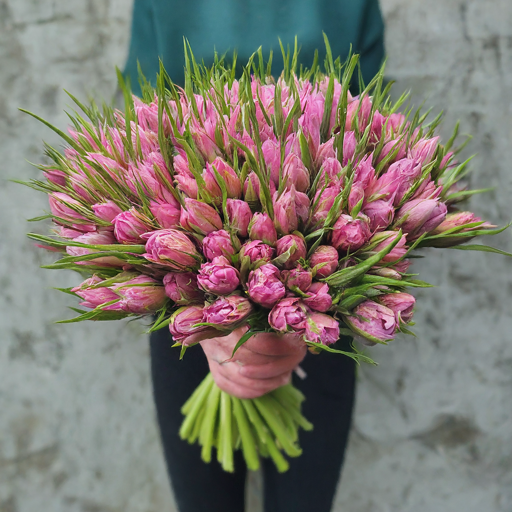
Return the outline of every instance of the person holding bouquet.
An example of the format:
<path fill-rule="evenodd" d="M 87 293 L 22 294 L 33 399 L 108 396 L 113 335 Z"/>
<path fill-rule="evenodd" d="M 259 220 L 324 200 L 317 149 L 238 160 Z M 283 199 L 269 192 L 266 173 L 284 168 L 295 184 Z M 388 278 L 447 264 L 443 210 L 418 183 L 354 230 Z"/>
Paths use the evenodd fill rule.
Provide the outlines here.
<path fill-rule="evenodd" d="M 290 461 L 290 470 L 279 474 L 271 460 L 263 459 L 265 512 L 328 512 L 331 508 L 344 457 L 354 402 L 355 376 L 354 362 L 351 358 L 321 354 L 317 356 L 307 353 L 305 344 L 292 334 L 279 337 L 270 333 L 256 335 L 249 339 L 230 361 L 233 348 L 244 332 L 243 327 L 224 337 L 209 339 L 188 352 L 184 360 L 179 360 L 179 351 L 171 349 L 173 342 L 168 330 L 162 329 L 150 334 L 151 364 L 155 402 L 165 457 L 179 512 L 240 512 L 244 510 L 245 466 L 240 452 L 236 452 L 235 473 L 227 473 L 216 463 L 205 464 L 200 457 L 200 447 L 183 442 L 177 435 L 183 419 L 179 409 L 210 370 L 217 385 L 223 390 L 238 398 L 255 398 L 278 388 L 293 379 L 294 385 L 308 397 L 303 406 L 304 415 L 316 425 L 312 432 L 301 432 L 302 456 Z M 264 53 L 274 50 L 274 69 L 280 69 L 279 40 L 292 46 L 296 35 L 301 44 L 300 63 L 309 67 L 313 61 L 315 49 L 323 46 L 322 30 L 329 38 L 333 54 L 345 58 L 350 49 L 360 54 L 361 72 L 366 84 L 378 71 L 383 59 L 383 24 L 377 0 L 307 0 L 303 2 L 260 0 L 135 0 L 130 48 L 125 74 L 129 77 L 135 94 L 141 93 L 137 88 L 138 64 L 150 83 L 157 75 L 160 58 L 172 79 L 179 84 L 183 76 L 183 37 L 189 41 L 198 61 L 210 58 L 214 47 L 219 54 L 237 49 L 240 62 L 246 62 L 255 49 L 262 45 Z M 187 342 L 200 341 L 200 334 L 191 337 Z M 351 92 L 356 95 L 358 83 L 354 83 Z"/>

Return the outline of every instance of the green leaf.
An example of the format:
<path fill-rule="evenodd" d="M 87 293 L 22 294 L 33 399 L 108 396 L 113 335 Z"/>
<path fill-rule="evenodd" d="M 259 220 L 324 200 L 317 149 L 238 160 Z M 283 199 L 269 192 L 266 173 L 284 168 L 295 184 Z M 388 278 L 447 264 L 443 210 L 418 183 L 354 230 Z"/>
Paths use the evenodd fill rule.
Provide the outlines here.
<path fill-rule="evenodd" d="M 353 353 L 332 348 L 323 344 L 306 340 L 306 344 L 311 347 L 324 351 L 330 352 L 331 353 L 335 353 L 347 356 L 353 359 L 357 363 L 363 362 L 374 365 L 377 365 L 377 363 L 367 356 L 357 351 Z"/>
<path fill-rule="evenodd" d="M 254 335 L 262 331 L 257 331 L 249 330 L 241 337 L 235 346 L 231 355 L 231 358 L 233 358 L 237 350 L 247 341 Z"/>
<path fill-rule="evenodd" d="M 463 250 L 470 251 L 476 251 L 494 253 L 512 257 L 512 253 L 511 253 L 485 245 L 479 245 L 473 244 L 475 245 L 462 245 L 449 247 L 449 249 Z"/>

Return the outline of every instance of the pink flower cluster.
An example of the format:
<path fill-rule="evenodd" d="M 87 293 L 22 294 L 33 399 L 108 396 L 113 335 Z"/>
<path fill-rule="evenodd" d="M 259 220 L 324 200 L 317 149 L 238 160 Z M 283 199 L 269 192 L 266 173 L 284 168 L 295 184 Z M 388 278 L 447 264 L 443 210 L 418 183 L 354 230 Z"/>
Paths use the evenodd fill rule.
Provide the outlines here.
<path fill-rule="evenodd" d="M 92 123 L 72 131 L 66 155 L 45 171 L 50 189 L 50 209 L 60 237 L 66 242 L 67 262 L 89 269 L 92 276 L 73 290 L 88 308 L 142 315 L 163 312 L 175 341 L 181 342 L 193 334 L 212 327 L 229 331 L 263 316 L 261 329 L 302 334 L 307 341 L 329 345 L 339 340 L 341 327 L 369 344 L 390 340 L 401 327 L 411 321 L 414 298 L 402 290 L 409 263 L 407 255 L 412 244 L 430 234 L 440 247 L 469 239 L 442 238 L 444 233 L 467 233 L 483 223 L 470 212 L 449 212 L 442 175 L 454 167 L 453 155 L 445 151 L 438 137 L 430 136 L 403 115 L 388 111 L 386 104 L 376 106 L 369 95 L 343 97 L 342 83 L 325 78 L 315 83 L 292 76 L 289 82 L 265 83 L 254 76 L 242 95 L 240 82 L 225 83 L 221 91 L 205 85 L 205 93 L 188 96 L 182 91 L 169 101 L 158 96 L 146 101 L 135 98 L 130 122 L 119 112 L 114 112 L 115 123 Z M 361 290 L 353 302 L 345 285 L 337 286 L 335 278 L 359 267 L 392 244 L 393 248 L 363 272 L 376 283 Z M 325 101 L 331 87 L 333 99 Z"/>

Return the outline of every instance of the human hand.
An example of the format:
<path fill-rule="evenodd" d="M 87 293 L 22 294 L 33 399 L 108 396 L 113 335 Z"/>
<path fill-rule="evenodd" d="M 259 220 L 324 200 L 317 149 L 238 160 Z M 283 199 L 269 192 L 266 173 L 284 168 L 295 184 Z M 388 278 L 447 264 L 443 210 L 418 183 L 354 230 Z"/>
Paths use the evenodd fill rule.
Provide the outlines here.
<path fill-rule="evenodd" d="M 293 334 L 286 334 L 262 333 L 254 335 L 239 348 L 231 360 L 231 355 L 236 344 L 248 328 L 244 327 L 236 330 L 227 336 L 205 339 L 200 342 L 207 358 L 212 375 L 217 385 L 224 391 L 238 398 L 255 398 L 263 395 L 289 382 L 291 378 L 291 373 L 303 359 L 306 353 L 306 345 L 300 336 Z"/>

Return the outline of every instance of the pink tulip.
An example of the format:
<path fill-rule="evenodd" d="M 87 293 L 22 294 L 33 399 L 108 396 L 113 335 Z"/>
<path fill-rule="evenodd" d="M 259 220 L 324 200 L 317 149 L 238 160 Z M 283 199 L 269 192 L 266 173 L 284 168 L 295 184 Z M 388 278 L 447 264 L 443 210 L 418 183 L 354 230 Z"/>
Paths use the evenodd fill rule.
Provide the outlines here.
<path fill-rule="evenodd" d="M 253 203 L 260 201 L 260 182 L 258 177 L 255 172 L 251 172 L 246 179 L 243 189 L 244 193 L 244 199 L 246 202 Z M 276 186 L 272 180 L 270 180 L 268 185 L 271 196 L 276 192 Z"/>
<path fill-rule="evenodd" d="M 363 213 L 368 217 L 370 222 L 369 226 L 371 231 L 373 232 L 387 228 L 393 221 L 395 210 L 389 202 L 382 200 L 377 200 L 367 204 L 363 209 Z"/>
<path fill-rule="evenodd" d="M 274 195 L 274 223 L 279 234 L 288 234 L 298 229 L 299 220 L 306 221 L 309 214 L 309 199 L 306 194 L 296 191 L 292 184 L 292 187 L 284 192 L 277 199 L 277 194 Z"/>
<path fill-rule="evenodd" d="M 226 207 L 229 223 L 234 228 L 238 230 L 238 234 L 242 237 L 248 237 L 248 227 L 252 217 L 252 212 L 247 202 L 241 200 L 228 198 L 226 202 Z"/>
<path fill-rule="evenodd" d="M 73 208 L 79 209 L 85 207 L 79 202 L 66 194 L 58 192 L 54 192 L 49 195 L 49 204 L 52 215 L 58 218 L 57 222 L 63 221 L 72 225 L 73 228 L 83 232 L 94 231 L 96 230 L 96 226 Z"/>
<path fill-rule="evenodd" d="M 180 222 L 183 228 L 189 231 L 198 233 L 204 235 L 222 229 L 222 221 L 216 210 L 207 204 L 190 198 L 184 198 L 185 205 L 181 212 Z"/>
<path fill-rule="evenodd" d="M 115 217 L 122 212 L 122 209 L 115 203 L 111 200 L 109 200 L 104 203 L 100 203 L 92 205 L 93 210 L 95 215 L 102 220 L 106 222 L 112 223 Z"/>
<path fill-rule="evenodd" d="M 432 231 L 445 220 L 447 212 L 447 208 L 445 204 L 436 200 L 429 200 L 420 199 L 407 202 L 398 212 L 394 226 L 401 227 L 409 239 L 417 237 L 424 233 Z"/>
<path fill-rule="evenodd" d="M 354 252 L 363 246 L 371 236 L 371 233 L 367 221 L 362 218 L 358 218 L 354 219 L 348 215 L 342 214 L 333 226 L 332 239 L 332 244 L 337 250 Z"/>
<path fill-rule="evenodd" d="M 120 243 L 127 244 L 139 244 L 143 243 L 141 235 L 148 232 L 151 228 L 146 225 L 140 218 L 140 215 L 135 208 L 131 208 L 130 210 L 122 212 L 115 217 L 113 221 L 114 227 L 114 232 L 115 236 Z"/>
<path fill-rule="evenodd" d="M 277 257 L 286 254 L 289 256 L 283 266 L 287 270 L 294 268 L 297 264 L 298 260 L 306 258 L 307 250 L 304 239 L 296 235 L 285 235 L 277 241 L 276 249 L 277 251 Z"/>
<path fill-rule="evenodd" d="M 196 179 L 192 175 L 184 174 L 176 174 L 175 179 L 178 184 L 178 189 L 183 192 L 187 196 L 192 199 L 197 199 L 198 193 L 198 187 Z"/>
<path fill-rule="evenodd" d="M 336 153 L 333 146 L 334 138 L 331 138 L 324 143 L 319 146 L 317 154 L 315 160 L 315 167 L 320 168 L 325 160 L 328 158 L 336 159 Z"/>
<path fill-rule="evenodd" d="M 286 298 L 281 300 L 274 306 L 269 315 L 268 320 L 271 327 L 275 330 L 281 332 L 289 332 L 304 333 L 306 326 L 308 310 L 302 301 L 298 298 Z"/>
<path fill-rule="evenodd" d="M 204 301 L 204 296 L 203 292 L 199 290 L 197 282 L 197 274 L 190 272 L 181 273 L 171 272 L 164 276 L 163 281 L 166 295 L 174 302 L 179 305 L 185 305 Z"/>
<path fill-rule="evenodd" d="M 218 156 L 211 164 L 207 163 L 207 167 L 203 175 L 207 184 L 207 190 L 210 191 L 208 188 L 208 183 L 212 183 L 212 190 L 211 192 L 214 197 L 219 197 L 220 201 L 222 199 L 222 195 L 220 187 L 218 183 L 218 179 L 214 171 L 214 168 L 223 180 L 226 187 L 228 198 L 239 198 L 242 192 L 242 188 L 239 176 L 237 174 L 232 167 L 231 167 L 223 160 Z"/>
<path fill-rule="evenodd" d="M 130 280 L 116 284 L 111 287 L 121 298 L 120 305 L 121 309 L 128 313 L 140 315 L 146 315 L 154 313 L 163 307 L 167 299 L 164 286 L 158 281 L 146 275 L 140 275 Z"/>
<path fill-rule="evenodd" d="M 322 186 L 327 183 L 328 184 L 334 183 L 338 184 L 340 180 L 342 172 L 342 167 L 340 163 L 337 158 L 327 158 L 323 163 L 321 168 L 319 172 L 320 172 L 319 184 Z"/>
<path fill-rule="evenodd" d="M 313 207 L 310 214 L 311 216 L 308 222 L 308 228 L 313 231 L 315 229 L 323 226 L 326 219 L 334 204 L 336 197 L 340 194 L 341 190 L 339 184 L 334 183 L 324 189 L 319 189 L 315 196 L 313 203 Z"/>
<path fill-rule="evenodd" d="M 357 119 L 357 125 L 360 133 L 363 133 L 368 123 L 372 107 L 370 98 L 366 95 L 361 99 L 355 100 L 348 104 L 347 109 L 347 114 L 346 118 L 345 131 L 348 131 L 352 129 L 354 119 L 358 118 Z"/>
<path fill-rule="evenodd" d="M 223 255 L 213 258 L 212 262 L 202 264 L 198 275 L 197 280 L 199 287 L 206 292 L 218 295 L 227 295 L 233 292 L 240 284 L 239 273 L 229 262 Z"/>
<path fill-rule="evenodd" d="M 339 256 L 337 250 L 331 246 L 319 246 L 311 256 L 309 260 L 309 263 L 315 274 L 319 278 L 326 278 L 337 270 Z"/>
<path fill-rule="evenodd" d="M 391 153 L 394 153 L 397 149 L 397 151 L 394 157 L 391 161 L 399 161 L 403 159 L 406 155 L 405 142 L 402 140 L 392 140 L 386 143 L 385 143 L 381 151 L 377 160 L 377 164 L 379 163 Z"/>
<path fill-rule="evenodd" d="M 204 321 L 210 323 L 214 324 L 220 327 L 233 327 L 242 322 L 252 313 L 253 309 L 251 303 L 247 298 L 237 295 L 230 295 L 226 297 L 219 297 L 214 303 L 204 308 Z"/>
<path fill-rule="evenodd" d="M 354 157 L 357 143 L 354 131 L 348 131 L 344 133 L 343 148 L 343 166 L 346 166 Z"/>
<path fill-rule="evenodd" d="M 359 336 L 359 340 L 365 344 L 373 345 L 379 342 L 385 342 L 393 340 L 397 326 L 394 312 L 390 309 L 382 305 L 370 300 L 366 300 L 355 308 L 353 316 L 344 318 L 348 324 Z"/>
<path fill-rule="evenodd" d="M 281 152 L 280 147 L 278 143 L 271 140 L 265 140 L 262 145 L 262 151 L 265 163 L 268 171 L 269 171 L 271 179 L 276 187 L 280 186 L 279 185 L 279 180 L 281 160 Z"/>
<path fill-rule="evenodd" d="M 340 336 L 340 329 L 338 323 L 332 316 L 313 312 L 308 315 L 306 326 L 305 340 L 326 345 L 330 345 L 336 343 Z"/>
<path fill-rule="evenodd" d="M 116 300 L 120 301 L 120 296 L 108 287 L 100 287 L 94 288 L 94 286 L 102 282 L 102 279 L 95 275 L 94 276 L 86 280 L 78 286 L 70 290 L 84 300 L 79 304 L 92 310 L 109 302 Z M 119 302 L 118 302 L 100 309 L 112 311 L 120 311 L 121 309 Z"/>
<path fill-rule="evenodd" d="M 206 330 L 207 326 L 196 326 L 196 324 L 203 322 L 203 307 L 198 305 L 189 306 L 180 308 L 173 313 L 169 327 L 170 332 L 175 342 L 183 342 L 185 339 L 193 334 Z"/>
<path fill-rule="evenodd" d="M 307 291 L 307 297 L 302 299 L 304 302 L 310 309 L 321 312 L 326 312 L 331 308 L 332 304 L 332 298 L 329 292 L 329 288 L 327 284 L 318 282 L 316 282 L 311 285 Z"/>
<path fill-rule="evenodd" d="M 448 214 L 443 222 L 436 227 L 432 232 L 432 234 L 441 234 L 449 230 L 456 228 L 464 228 L 465 225 L 482 222 L 481 218 L 476 216 L 473 212 L 456 212 Z M 493 227 L 493 225 L 487 223 L 471 228 L 469 228 L 458 230 L 456 232 Z"/>
<path fill-rule="evenodd" d="M 423 166 L 427 165 L 431 162 L 439 144 L 440 137 L 438 136 L 431 139 L 420 139 L 409 151 L 409 158 L 419 161 Z"/>
<path fill-rule="evenodd" d="M 93 232 L 82 234 L 74 238 L 73 241 L 89 245 L 110 245 L 118 243 L 111 230 L 102 229 L 97 232 Z M 77 262 L 78 264 L 89 265 L 116 266 L 124 266 L 124 261 L 112 256 L 106 256 L 104 257 L 100 257 L 90 260 L 85 260 L 81 262 Z M 88 248 L 73 246 L 66 246 L 66 252 L 71 256 L 82 256 L 97 253 L 97 250 Z"/>
<path fill-rule="evenodd" d="M 398 326 L 403 323 L 407 324 L 412 320 L 415 303 L 415 298 L 409 294 L 400 292 L 398 293 L 386 294 L 378 298 L 379 302 L 394 312 L 396 325 Z"/>
<path fill-rule="evenodd" d="M 375 170 L 372 165 L 372 154 L 363 157 L 357 165 L 354 170 L 354 175 L 353 184 L 358 183 L 362 185 L 363 189 L 367 189 L 373 187 L 376 181 Z"/>
<path fill-rule="evenodd" d="M 275 246 L 277 239 L 277 233 L 273 223 L 269 216 L 265 213 L 255 213 L 249 225 L 248 229 L 251 240 L 259 240 L 271 246 Z"/>
<path fill-rule="evenodd" d="M 264 264 L 255 270 L 250 272 L 248 282 L 248 294 L 253 301 L 267 308 L 271 308 L 281 299 L 285 296 L 286 290 L 284 285 L 280 279 L 280 273 L 277 267 L 271 264 Z"/>
<path fill-rule="evenodd" d="M 167 229 L 178 228 L 180 225 L 181 209 L 179 205 L 177 206 L 173 204 L 166 203 L 150 202 L 150 210 L 158 223 L 162 228 Z"/>
<path fill-rule="evenodd" d="M 218 230 L 220 231 L 215 231 L 207 235 L 203 240 L 203 253 L 208 260 L 211 261 L 216 257 L 223 256 L 229 260 L 237 252 L 233 246 L 231 238 L 228 232 L 224 230 Z"/>
<path fill-rule="evenodd" d="M 180 271 L 196 270 L 200 266 L 201 260 L 201 256 L 198 252 L 194 244 L 185 233 L 174 229 L 168 229 L 166 230 L 160 230 L 147 234 L 146 252 L 143 256 L 150 261 L 167 267 L 171 270 Z"/>
<path fill-rule="evenodd" d="M 283 270 L 282 275 L 287 288 L 293 291 L 297 288 L 303 292 L 307 292 L 312 283 L 312 273 L 299 265 L 295 268 L 290 270 Z"/>
<path fill-rule="evenodd" d="M 378 242 L 376 246 L 371 250 L 376 254 L 395 241 L 398 235 L 398 231 L 384 231 L 374 235 L 371 239 L 369 243 Z M 406 245 L 406 235 L 402 235 L 400 240 L 395 247 L 380 261 L 384 263 L 394 262 L 402 257 L 406 254 L 408 249 Z"/>
<path fill-rule="evenodd" d="M 365 194 L 365 189 L 364 185 L 360 182 L 354 182 L 351 187 L 348 199 L 348 205 L 349 211 L 352 215 L 352 213 L 356 207 L 360 210 L 363 203 L 364 198 Z"/>
<path fill-rule="evenodd" d="M 284 160 L 282 177 L 286 182 L 286 188 L 288 189 L 293 185 L 298 192 L 306 192 L 310 184 L 310 178 L 309 173 L 302 161 L 297 155 L 290 153 Z"/>
<path fill-rule="evenodd" d="M 259 240 L 255 240 L 246 242 L 241 248 L 240 253 L 240 258 L 248 257 L 251 263 L 262 261 L 270 262 L 274 255 L 275 250 L 270 246 L 264 243 Z"/>

